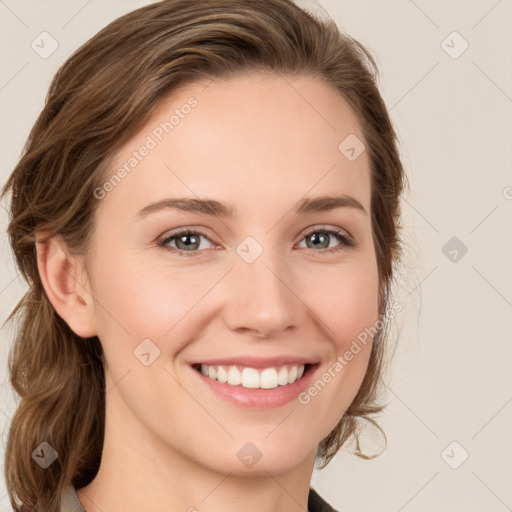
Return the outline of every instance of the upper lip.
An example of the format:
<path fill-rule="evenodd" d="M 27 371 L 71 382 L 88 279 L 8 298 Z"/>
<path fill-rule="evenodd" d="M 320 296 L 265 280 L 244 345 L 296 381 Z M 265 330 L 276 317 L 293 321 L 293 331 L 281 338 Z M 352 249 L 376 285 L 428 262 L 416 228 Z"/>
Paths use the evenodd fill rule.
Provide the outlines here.
<path fill-rule="evenodd" d="M 241 366 L 255 368 L 264 368 L 288 365 L 310 365 L 315 364 L 315 361 L 309 358 L 290 356 L 281 356 L 264 358 L 260 357 L 242 356 L 213 359 L 199 361 L 191 364 L 197 365 L 230 366 Z"/>

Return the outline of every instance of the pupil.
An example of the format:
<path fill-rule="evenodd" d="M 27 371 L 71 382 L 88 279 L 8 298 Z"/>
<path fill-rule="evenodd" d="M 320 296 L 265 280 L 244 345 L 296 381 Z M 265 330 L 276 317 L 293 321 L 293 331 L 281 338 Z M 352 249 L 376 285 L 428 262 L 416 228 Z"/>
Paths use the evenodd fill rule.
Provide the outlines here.
<path fill-rule="evenodd" d="M 317 246 L 321 245 L 323 249 L 324 248 L 328 246 L 328 241 L 326 246 L 326 243 L 325 243 L 328 239 L 328 235 L 324 233 L 319 235 L 315 233 L 311 235 L 311 239 L 313 246 Z M 316 241 L 321 242 L 318 244 L 316 244 Z"/>
<path fill-rule="evenodd" d="M 192 239 L 196 239 L 196 236 L 194 235 L 182 235 L 179 239 L 184 245 L 188 247 L 197 243 L 197 240 L 190 242 L 191 241 L 186 241 L 184 240 Z"/>

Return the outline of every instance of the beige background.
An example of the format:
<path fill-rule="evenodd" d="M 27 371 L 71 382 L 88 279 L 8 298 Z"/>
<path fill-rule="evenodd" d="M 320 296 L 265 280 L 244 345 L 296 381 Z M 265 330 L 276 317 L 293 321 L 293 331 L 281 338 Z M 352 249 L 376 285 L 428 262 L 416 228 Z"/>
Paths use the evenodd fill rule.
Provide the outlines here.
<path fill-rule="evenodd" d="M 400 331 L 398 350 L 386 378 L 389 406 L 379 420 L 388 437 L 388 447 L 380 457 L 367 462 L 342 451 L 326 469 L 313 475 L 313 485 L 337 509 L 344 512 L 372 510 L 396 512 L 445 511 L 488 512 L 512 510 L 512 379 L 511 374 L 512 348 L 512 6 L 511 0 L 429 1 L 424 0 L 362 1 L 324 0 L 320 2 L 299 2 L 323 16 L 329 13 L 343 29 L 374 51 L 381 69 L 381 89 L 401 139 L 403 157 L 412 188 L 404 202 L 404 230 L 409 248 L 397 296 L 405 310 L 396 318 L 395 335 Z M 16 163 L 29 130 L 41 108 L 52 75 L 73 50 L 117 16 L 148 3 L 141 0 L 67 0 L 0 0 L 0 35 L 2 60 L 0 82 L 1 134 L 1 177 L 2 184 Z M 1 207 L 0 321 L 4 320 L 26 288 L 18 277 L 5 234 L 8 213 Z M 2 458 L 9 418 L 16 406 L 6 376 L 6 359 L 11 334 L 6 327 L 1 333 L 0 418 L 2 425 Z M 55 52 L 44 60 L 30 46 L 44 30 L 59 43 Z M 379 439 L 370 429 L 363 442 L 367 451 L 380 450 Z M 3 480 L 0 484 L 0 510 L 10 510 Z M 461 243 L 468 249 L 462 256 Z"/>

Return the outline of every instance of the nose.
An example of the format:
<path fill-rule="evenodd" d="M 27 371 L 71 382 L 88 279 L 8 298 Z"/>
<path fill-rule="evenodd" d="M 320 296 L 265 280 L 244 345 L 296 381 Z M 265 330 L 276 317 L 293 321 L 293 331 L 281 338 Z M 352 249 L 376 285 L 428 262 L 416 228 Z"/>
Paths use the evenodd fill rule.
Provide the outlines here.
<path fill-rule="evenodd" d="M 241 259 L 235 262 L 235 267 L 229 274 L 227 286 L 227 294 L 228 298 L 225 304 L 224 317 L 227 325 L 232 331 L 245 332 L 257 338 L 265 338 L 276 337 L 284 332 L 296 329 L 304 318 L 304 303 L 300 296 L 300 292 L 290 270 L 290 266 L 278 261 L 278 257 L 272 258 L 267 256 L 264 252 L 255 262 L 248 263 Z"/>

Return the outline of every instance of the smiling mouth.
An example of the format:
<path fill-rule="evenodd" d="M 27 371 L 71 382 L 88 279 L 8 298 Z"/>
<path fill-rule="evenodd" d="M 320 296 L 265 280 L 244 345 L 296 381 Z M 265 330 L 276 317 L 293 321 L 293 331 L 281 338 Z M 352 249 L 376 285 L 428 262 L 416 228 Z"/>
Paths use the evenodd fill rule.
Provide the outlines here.
<path fill-rule="evenodd" d="M 204 376 L 208 378 L 231 386 L 249 389 L 273 389 L 279 387 L 283 387 L 296 382 L 301 379 L 311 366 L 316 366 L 309 364 L 290 364 L 265 368 L 256 369 L 251 367 L 235 365 L 216 365 L 194 364 L 193 368 Z"/>

